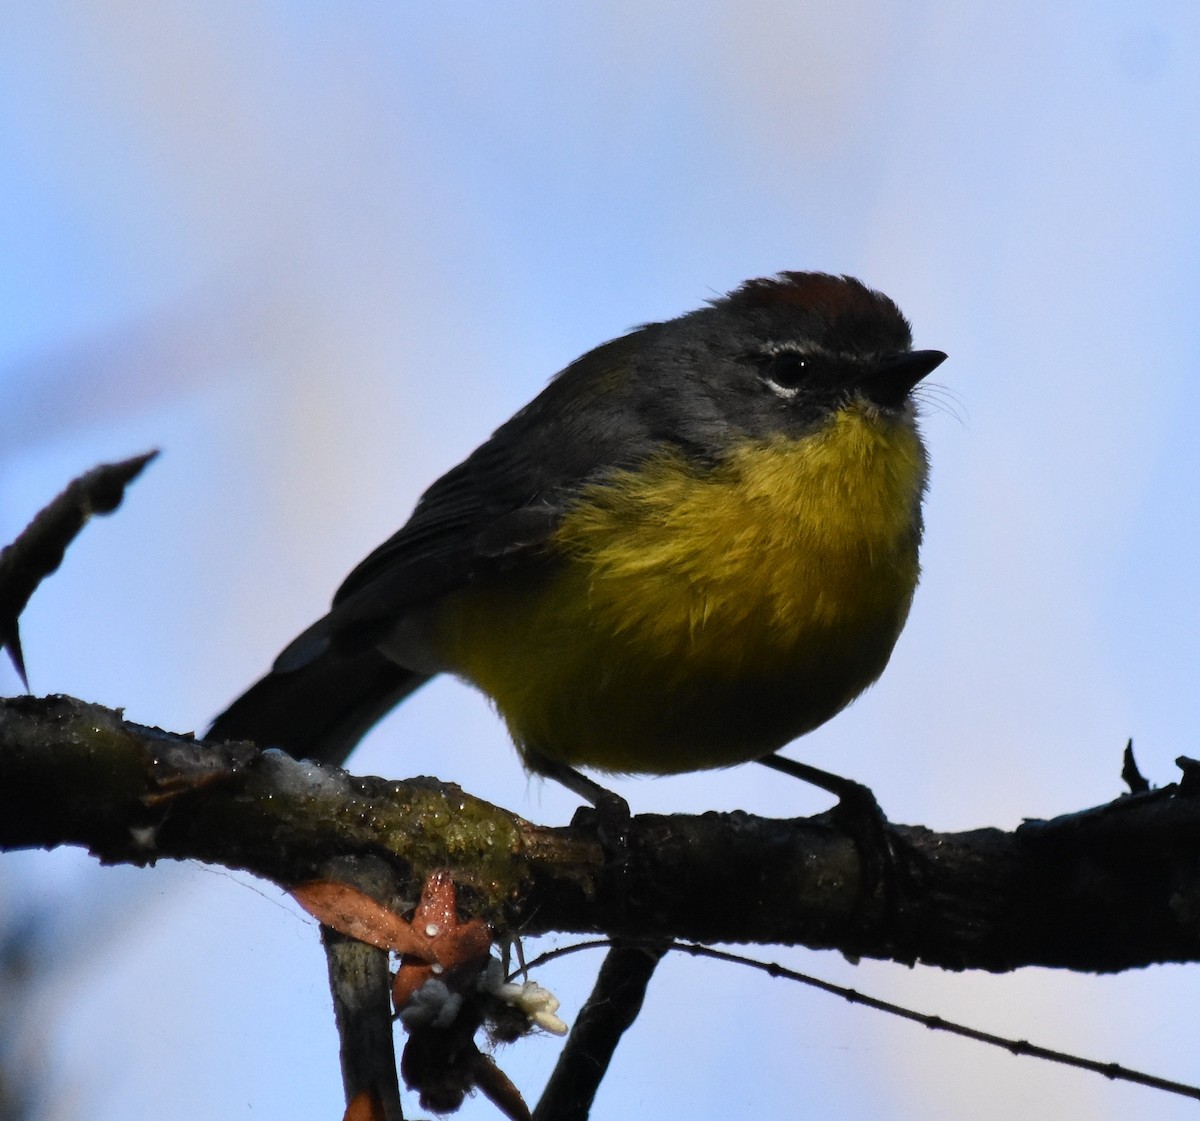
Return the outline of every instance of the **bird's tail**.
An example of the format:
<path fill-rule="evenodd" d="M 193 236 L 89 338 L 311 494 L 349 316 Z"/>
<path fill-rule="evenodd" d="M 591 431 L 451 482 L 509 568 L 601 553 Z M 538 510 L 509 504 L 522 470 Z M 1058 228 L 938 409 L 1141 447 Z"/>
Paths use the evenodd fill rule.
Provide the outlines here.
<path fill-rule="evenodd" d="M 371 646 L 352 653 L 332 648 L 296 669 L 271 672 L 254 685 L 214 721 L 205 738 L 217 741 L 249 740 L 264 748 L 277 746 L 296 757 L 341 764 L 364 735 L 388 711 L 430 678 L 392 662 Z"/>

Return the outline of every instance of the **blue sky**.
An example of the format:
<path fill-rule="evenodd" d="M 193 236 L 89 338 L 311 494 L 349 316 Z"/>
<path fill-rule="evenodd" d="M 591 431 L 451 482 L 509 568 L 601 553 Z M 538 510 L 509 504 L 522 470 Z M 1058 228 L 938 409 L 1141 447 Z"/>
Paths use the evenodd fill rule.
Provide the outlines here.
<path fill-rule="evenodd" d="M 6 540 L 71 476 L 101 460 L 164 448 L 117 516 L 92 524 L 22 620 L 32 688 L 124 706 L 133 720 L 199 729 L 323 608 L 342 575 L 404 520 L 416 496 L 578 354 L 638 323 L 679 314 L 748 277 L 799 267 L 852 273 L 893 296 L 913 321 L 917 345 L 950 353 L 936 377 L 954 404 L 923 419 L 933 463 L 923 583 L 892 664 L 879 686 L 791 752 L 870 784 L 893 819 L 942 829 L 1005 826 L 1102 802 L 1119 793 L 1120 749 L 1132 734 L 1145 773 L 1166 783 L 1200 722 L 1196 483 L 1200 131 L 1200 13 L 1186 3 L 675 3 L 418 5 L 140 1 L 7 6 L 0 19 L 0 522 Z M 315 928 L 269 886 L 194 866 L 102 871 L 80 853 L 12 855 L 0 863 L 0 900 L 69 907 L 57 966 L 27 1032 L 32 1065 L 53 1082 L 59 1117 L 338 1116 L 338 1072 Z M 667 961 L 597 1106 L 596 1117 L 774 1115 L 797 1109 L 844 1119 L 1183 1116 L 1183 1103 L 953 1041 L 728 966 Z M 762 955 L 978 1026 L 1195 1081 L 1196 970 L 1172 967 L 1101 979 L 1039 971 L 980 978 L 770 948 Z M 566 821 L 573 800 L 525 775 L 487 703 L 454 682 L 435 682 L 375 731 L 352 764 L 373 774 L 435 774 L 540 821 Z M 726 773 L 619 783 L 637 811 L 732 809 L 791 816 L 824 808 L 817 795 L 749 766 Z M 535 1093 L 558 1045 L 537 1039 L 500 1055 L 517 1082 Z M 571 1018 L 595 964 L 574 960 L 545 971 Z"/>

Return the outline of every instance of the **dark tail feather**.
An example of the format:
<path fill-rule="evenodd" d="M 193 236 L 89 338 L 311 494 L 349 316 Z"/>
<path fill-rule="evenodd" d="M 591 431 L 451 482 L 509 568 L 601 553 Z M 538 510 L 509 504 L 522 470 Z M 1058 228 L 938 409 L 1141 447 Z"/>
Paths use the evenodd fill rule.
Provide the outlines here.
<path fill-rule="evenodd" d="M 332 649 L 300 668 L 284 673 L 272 672 L 255 684 L 214 721 L 205 738 L 217 741 L 250 740 L 262 747 L 280 747 L 296 757 L 341 764 L 366 733 L 388 711 L 430 678 L 393 663 L 372 647 L 353 653 Z"/>

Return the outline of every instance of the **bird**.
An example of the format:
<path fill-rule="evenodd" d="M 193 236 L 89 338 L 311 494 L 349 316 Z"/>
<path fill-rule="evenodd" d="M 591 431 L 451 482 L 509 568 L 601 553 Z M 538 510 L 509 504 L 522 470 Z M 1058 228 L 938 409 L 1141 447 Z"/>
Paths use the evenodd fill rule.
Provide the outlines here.
<path fill-rule="evenodd" d="M 348 574 L 326 614 L 285 647 L 270 671 L 214 720 L 208 739 L 250 741 L 323 762 L 340 763 L 378 720 L 434 675 L 449 672 L 492 699 L 528 771 L 560 779 L 589 798 L 598 785 L 581 774 L 672 774 L 775 759 L 777 750 L 838 714 L 882 674 L 907 618 L 918 580 L 928 463 L 913 392 L 947 356 L 938 350 L 913 350 L 911 327 L 893 300 L 850 276 L 793 270 L 751 280 L 675 319 L 645 324 L 584 354 L 557 374 L 541 393 L 424 492 L 406 523 Z"/>

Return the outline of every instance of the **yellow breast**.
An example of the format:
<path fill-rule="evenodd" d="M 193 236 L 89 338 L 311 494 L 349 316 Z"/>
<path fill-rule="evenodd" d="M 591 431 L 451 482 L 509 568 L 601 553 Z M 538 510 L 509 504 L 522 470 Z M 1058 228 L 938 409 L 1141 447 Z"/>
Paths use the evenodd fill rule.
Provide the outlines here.
<path fill-rule="evenodd" d="M 914 424 L 855 403 L 802 439 L 776 438 L 744 445 L 715 467 L 700 470 L 677 453 L 663 453 L 635 471 L 621 471 L 582 491 L 553 538 L 553 556 L 546 564 L 477 583 L 446 600 L 435 627 L 445 662 L 492 697 L 517 743 L 536 766 L 536 755 L 610 771 L 664 773 L 728 765 L 764 755 L 836 714 L 881 673 L 903 624 L 917 580 L 925 456 Z"/>

